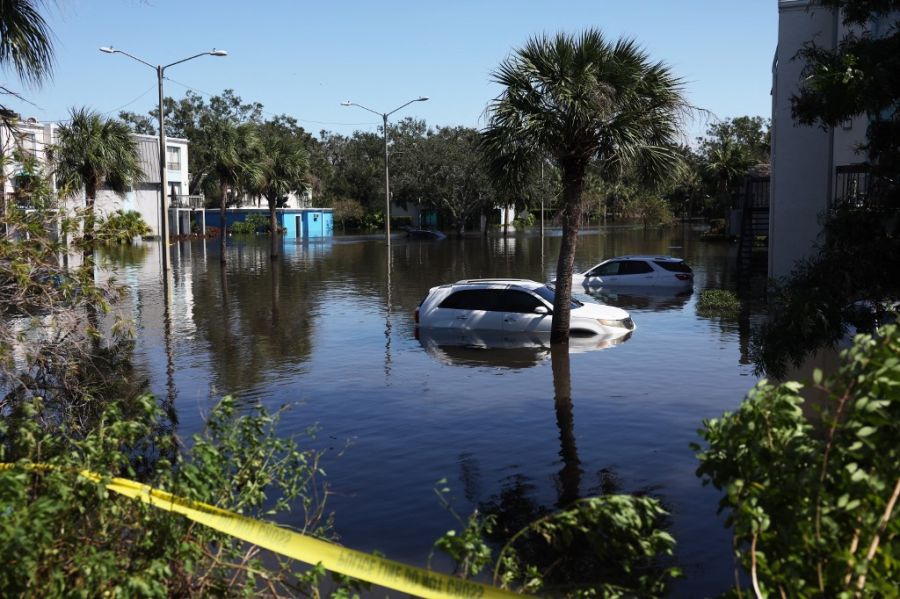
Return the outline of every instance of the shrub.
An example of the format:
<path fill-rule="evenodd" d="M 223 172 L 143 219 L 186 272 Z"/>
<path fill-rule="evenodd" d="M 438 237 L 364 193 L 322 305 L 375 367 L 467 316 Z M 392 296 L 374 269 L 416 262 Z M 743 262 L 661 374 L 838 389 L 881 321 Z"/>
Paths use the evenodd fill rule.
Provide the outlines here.
<path fill-rule="evenodd" d="M 109 215 L 100 222 L 95 232 L 95 239 L 101 243 L 114 244 L 131 244 L 134 238 L 150 234 L 151 230 L 138 212 L 117 210 Z"/>
<path fill-rule="evenodd" d="M 254 214 L 248 216 L 242 221 L 233 223 L 230 228 L 230 232 L 235 235 L 250 235 L 258 233 L 269 233 L 269 221 L 268 217 L 262 215 Z"/>
<path fill-rule="evenodd" d="M 708 445 L 703 451 L 695 444 L 700 462 L 697 474 L 723 492 L 719 508 L 727 513 L 726 525 L 733 529 L 735 552 L 749 574 L 756 596 L 781 596 L 878 597 L 895 596 L 900 570 L 900 519 L 895 516 L 900 489 L 900 338 L 897 325 L 884 326 L 881 337 L 858 335 L 852 348 L 842 353 L 842 364 L 836 375 L 824 381 L 821 371 L 815 371 L 813 387 L 825 396 L 819 405 L 804 409 L 800 383 L 791 382 L 776 386 L 763 380 L 749 393 L 737 412 L 705 422 L 700 434 Z"/>
<path fill-rule="evenodd" d="M 879 314 L 900 299 L 900 277 L 888 274 L 900 272 L 900 212 L 888 213 L 844 208 L 831 214 L 826 220 L 817 253 L 809 259 L 799 262 L 788 278 L 773 285 L 769 293 L 769 319 L 755 331 L 751 340 L 751 355 L 758 370 L 772 377 L 783 376 L 789 363 L 799 365 L 808 354 L 821 347 L 833 346 L 844 337 L 850 326 L 869 331 L 873 319 L 867 315 L 860 321 L 860 302 L 872 305 Z M 876 321 L 884 315 L 876 314 Z"/>
<path fill-rule="evenodd" d="M 489 567 L 493 570 L 493 584 L 522 593 L 572 597 L 656 597 L 664 595 L 670 582 L 681 574 L 679 569 L 665 563 L 673 554 L 676 540 L 662 528 L 667 514 L 656 498 L 613 494 L 577 500 L 562 510 L 546 514 L 503 538 L 503 544 L 495 559 L 487 538 L 497 535 L 498 521 L 494 514 L 484 515 L 476 511 L 464 521 L 453 512 L 446 496 L 450 489 L 442 488 L 438 492 L 441 501 L 461 525 L 461 531 L 449 530 L 433 545 L 454 559 L 458 574 L 465 578 Z"/>
<path fill-rule="evenodd" d="M 528 212 L 524 218 L 518 218 L 514 219 L 513 223 L 513 227 L 517 230 L 523 230 L 528 228 L 534 226 L 536 219 L 533 213 Z"/>
<path fill-rule="evenodd" d="M 697 305 L 698 314 L 702 316 L 710 316 L 733 317 L 740 311 L 741 305 L 740 301 L 734 293 L 728 290 L 708 289 L 701 292 Z"/>
<path fill-rule="evenodd" d="M 67 426 L 45 426 L 60 416 L 39 399 L 19 403 L 0 423 L 0 462 L 13 462 L 19 467 L 0 471 L 0 552 L 5 558 L 0 574 L 0 593 L 4 596 L 225 596 L 252 595 L 262 586 L 273 592 L 296 591 L 298 586 L 309 592 L 319 580 L 296 570 L 296 563 L 276 557 L 262 560 L 258 549 L 177 515 L 107 492 L 103 487 L 77 474 L 80 469 L 137 480 L 185 497 L 255 517 L 283 512 L 299 504 L 306 516 L 303 531 L 323 537 L 330 533 L 330 518 L 324 514 L 325 494 L 317 479 L 320 453 L 300 450 L 295 438 L 282 438 L 276 433 L 278 417 L 257 406 L 242 415 L 233 399 L 226 398 L 210 412 L 204 432 L 194 436 L 190 450 L 180 452 L 170 424 L 152 397 L 144 395 L 130 401 L 106 402 L 95 426 L 77 431 Z M 37 462 L 55 467 L 51 470 L 29 470 L 25 467 Z"/>
<path fill-rule="evenodd" d="M 333 219 L 340 224 L 341 230 L 347 231 L 348 225 L 352 228 L 359 225 L 360 221 L 365 215 L 365 210 L 359 202 L 351 199 L 337 199 L 332 203 L 333 211 Z"/>

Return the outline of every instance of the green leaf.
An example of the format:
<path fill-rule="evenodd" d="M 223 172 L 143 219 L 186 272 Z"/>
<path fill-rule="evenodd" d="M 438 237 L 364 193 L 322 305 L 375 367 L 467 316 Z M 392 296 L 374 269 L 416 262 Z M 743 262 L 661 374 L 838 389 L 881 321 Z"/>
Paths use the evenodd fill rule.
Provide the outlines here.
<path fill-rule="evenodd" d="M 857 431 L 857 436 L 863 438 L 867 437 L 876 432 L 876 428 L 869 426 L 864 426 Z"/>

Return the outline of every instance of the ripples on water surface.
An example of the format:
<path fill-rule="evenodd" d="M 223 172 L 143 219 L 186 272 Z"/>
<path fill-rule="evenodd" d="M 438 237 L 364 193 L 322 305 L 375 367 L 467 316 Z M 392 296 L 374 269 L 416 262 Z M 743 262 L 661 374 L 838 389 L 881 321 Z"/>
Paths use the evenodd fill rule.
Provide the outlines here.
<path fill-rule="evenodd" d="M 451 347 L 428 352 L 416 337 L 411 313 L 431 286 L 464 278 L 509 276 L 547 280 L 553 276 L 560 238 L 541 239 L 536 236 L 473 238 L 435 242 L 394 242 L 389 277 L 383 240 L 340 238 L 325 243 L 285 243 L 281 261 L 270 264 L 267 240 L 231 243 L 223 278 L 216 242 L 176 244 L 169 287 L 170 327 L 163 326 L 165 306 L 155 244 L 109 257 L 108 266 L 129 289 L 139 333 L 137 360 L 158 396 L 174 399 L 183 438 L 196 431 L 215 399 L 229 392 L 274 408 L 286 403 L 301 403 L 283 419 L 284 433 L 301 432 L 315 422 L 322 428 L 318 442 L 347 452 L 326 462 L 337 531 L 345 544 L 363 550 L 379 549 L 392 558 L 423 565 L 435 539 L 456 524 L 438 503 L 432 490 L 436 481 L 446 476 L 462 515 L 515 489 L 533 504 L 553 509 L 561 499 L 615 488 L 625 492 L 648 491 L 660 498 L 672 513 L 671 531 L 679 542 L 677 558 L 687 577 L 674 589 L 680 596 L 714 595 L 727 587 L 732 577 L 729 536 L 715 515 L 717 496 L 693 475 L 697 464 L 689 448 L 703 419 L 734 409 L 755 380 L 745 358 L 746 334 L 738 324 L 698 318 L 694 305 L 702 288 L 734 288 L 733 248 L 700 243 L 695 232 L 681 227 L 669 231 L 615 230 L 581 236 L 575 269 L 584 269 L 606 257 L 632 253 L 669 254 L 685 258 L 695 271 L 694 294 L 605 293 L 600 300 L 629 310 L 638 327 L 629 340 L 599 351 L 573 351 L 570 357 L 572 401 L 570 406 L 555 406 L 551 361 L 547 349 L 499 351 Z"/>

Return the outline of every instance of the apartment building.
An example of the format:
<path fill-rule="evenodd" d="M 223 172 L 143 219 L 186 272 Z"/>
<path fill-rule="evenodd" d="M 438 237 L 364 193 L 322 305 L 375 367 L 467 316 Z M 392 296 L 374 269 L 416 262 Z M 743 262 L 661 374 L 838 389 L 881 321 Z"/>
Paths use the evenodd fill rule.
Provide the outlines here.
<path fill-rule="evenodd" d="M 143 175 L 125 194 L 120 195 L 109 189 L 99 189 L 94 208 L 99 216 L 116 210 L 135 211 L 140 213 L 151 229 L 153 235 L 158 235 L 160 228 L 160 194 L 159 139 L 155 136 L 134 134 Z M 47 165 L 47 149 L 57 141 L 59 125 L 55 123 L 42 123 L 34 119 L 24 119 L 12 130 L 5 126 L 0 126 L 0 152 L 9 158 L 4 166 L 3 179 L 3 197 L 7 202 L 14 201 L 17 175 L 21 173 L 22 165 L 12 159 L 12 151 L 17 145 L 34 157 L 39 165 Z M 188 231 L 191 210 L 202 208 L 202 200 L 188 195 L 189 182 L 188 163 L 188 140 L 176 138 L 166 138 L 166 168 L 171 208 L 169 227 L 170 232 Z M 58 209 L 71 214 L 85 206 L 85 197 L 83 189 L 72 198 L 58 198 Z M 52 180 L 54 191 L 56 180 Z"/>
<path fill-rule="evenodd" d="M 846 120 L 836 127 L 803 126 L 794 121 L 791 111 L 791 98 L 799 91 L 804 63 L 797 53 L 810 41 L 822 48 L 835 49 L 850 30 L 845 26 L 838 10 L 822 6 L 813 0 L 779 0 L 778 44 L 773 66 L 772 109 L 772 137 L 768 276 L 778 279 L 789 274 L 798 260 L 808 257 L 812 254 L 822 229 L 822 217 L 838 202 L 848 201 L 861 194 L 867 183 L 866 156 L 857 150 L 865 142 L 868 120 L 865 114 Z"/>

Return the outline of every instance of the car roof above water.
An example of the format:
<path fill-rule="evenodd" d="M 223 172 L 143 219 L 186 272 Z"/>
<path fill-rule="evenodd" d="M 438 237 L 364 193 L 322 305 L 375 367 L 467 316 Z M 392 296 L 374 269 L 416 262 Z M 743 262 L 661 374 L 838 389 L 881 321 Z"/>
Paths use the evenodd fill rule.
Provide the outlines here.
<path fill-rule="evenodd" d="M 671 262 L 683 262 L 683 259 L 670 256 L 652 255 L 625 255 L 623 256 L 619 256 L 605 260 L 603 261 L 630 259 L 636 259 Z"/>
<path fill-rule="evenodd" d="M 451 285 L 514 285 L 529 289 L 541 288 L 545 284 L 533 280 L 525 279 L 503 278 L 484 278 L 482 279 L 467 279 L 458 281 Z"/>

